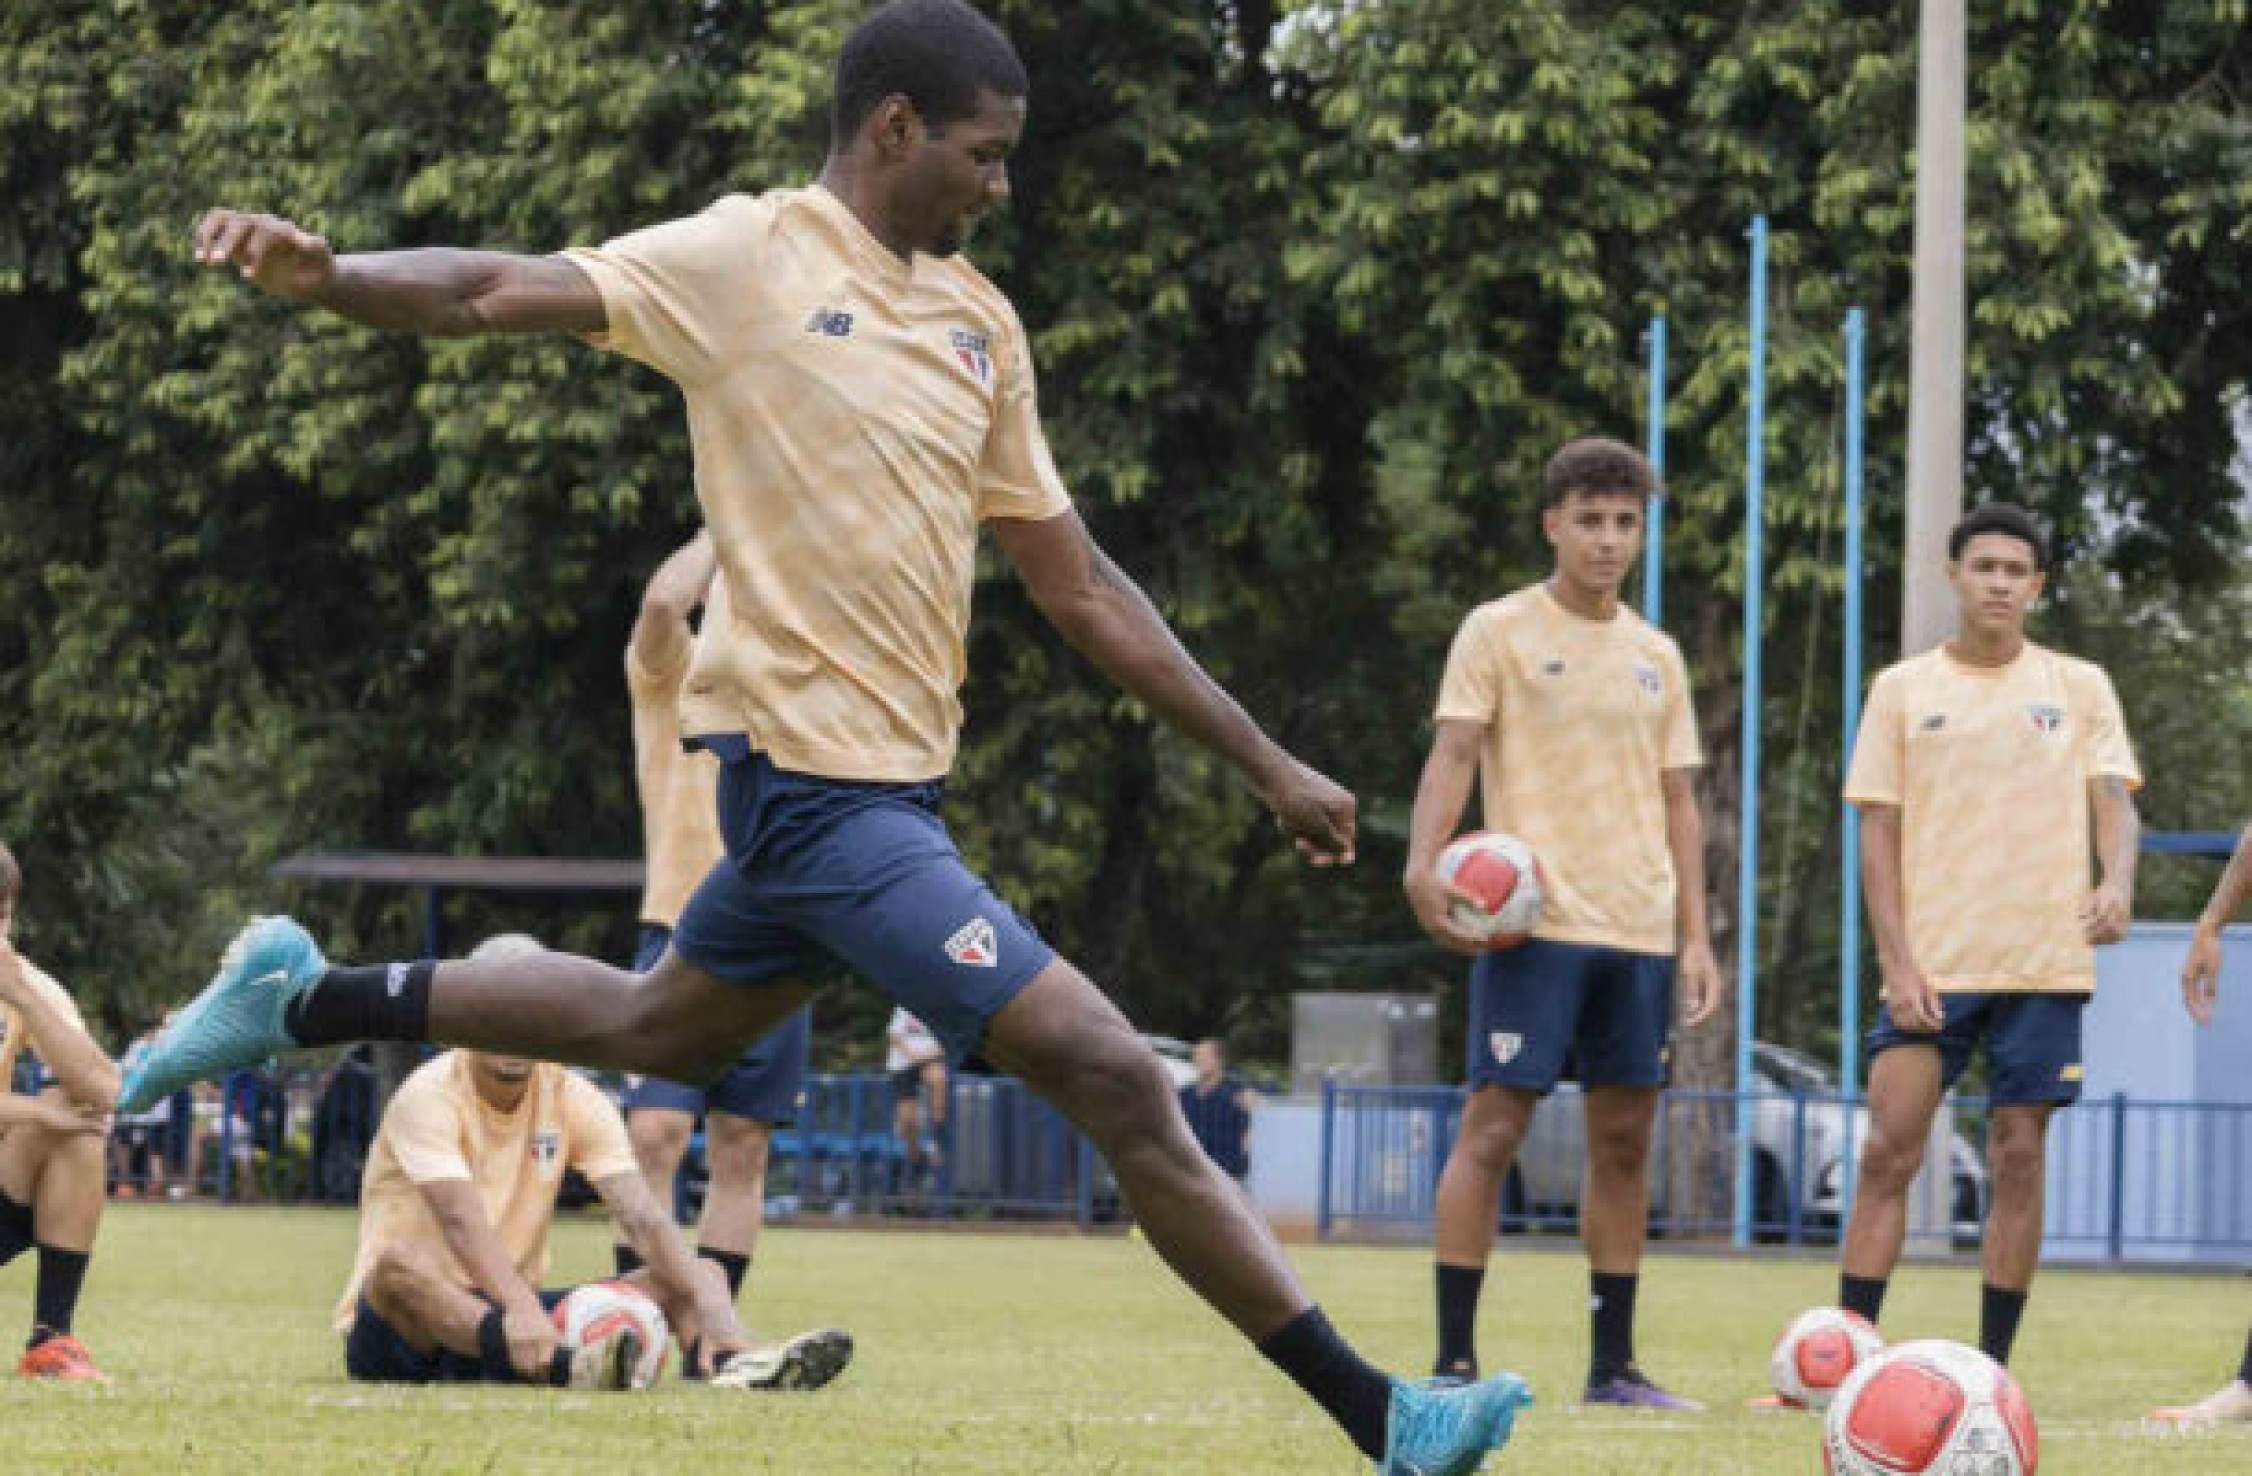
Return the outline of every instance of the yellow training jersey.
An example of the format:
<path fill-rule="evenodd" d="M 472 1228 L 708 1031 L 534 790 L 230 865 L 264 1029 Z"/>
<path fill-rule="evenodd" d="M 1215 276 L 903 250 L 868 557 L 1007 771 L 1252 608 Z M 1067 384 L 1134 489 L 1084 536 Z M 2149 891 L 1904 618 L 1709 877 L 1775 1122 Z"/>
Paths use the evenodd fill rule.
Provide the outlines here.
<path fill-rule="evenodd" d="M 590 275 L 603 299 L 608 329 L 592 341 L 651 365 L 675 381 L 686 396 L 699 499 L 736 607 L 724 630 L 707 622 L 682 702 L 688 734 L 743 733 L 781 768 L 841 779 L 919 783 L 945 774 L 956 751 L 978 528 L 983 518 L 1051 519 L 1070 507 L 1039 424 L 1031 358 L 1014 308 L 976 269 L 958 257 L 901 259 L 876 240 L 840 200 L 820 186 L 724 198 L 700 214 L 566 254 Z"/>
<path fill-rule="evenodd" d="M 548 1267 L 548 1235 L 565 1169 L 575 1167 L 591 1184 L 638 1169 L 622 1118 L 598 1087 L 565 1067 L 536 1063 L 524 1097 L 514 1112 L 497 1112 L 478 1094 L 464 1052 L 449 1051 L 424 1064 L 401 1085 L 387 1109 L 369 1152 L 362 1188 L 360 1241 L 355 1266 L 335 1313 L 336 1330 L 348 1333 L 368 1271 L 385 1246 L 411 1242 L 432 1250 L 464 1288 L 475 1284 L 453 1257 L 420 1186 L 450 1179 L 474 1184 L 507 1257 L 535 1288 Z"/>
<path fill-rule="evenodd" d="M 646 876 L 640 915 L 643 921 L 673 928 L 693 891 L 725 853 L 717 819 L 718 761 L 707 753 L 683 749 L 678 702 L 692 657 L 692 646 L 683 642 L 677 660 L 659 668 L 646 665 L 629 644 L 625 665 L 631 702 L 637 789 L 643 825 Z M 713 580 L 703 616 L 707 628 L 726 624 L 730 617 L 723 579 Z"/>
<path fill-rule="evenodd" d="M 2114 689 L 2105 673 L 2093 664 L 2028 643 L 2006 667 L 1970 667 L 1938 648 L 1882 671 L 1871 687 L 1844 790 L 1849 802 L 1900 807 L 1904 917 L 1915 962 L 1940 991 L 2091 992 L 2095 981 L 2094 955 L 2077 914 L 2095 880 L 2088 782 L 2108 774 L 2139 788 L 2141 779 Z"/>
<path fill-rule="evenodd" d="M 1438 719 L 1477 721 L 1488 728 L 1481 764 L 1484 825 L 1525 839 L 1540 861 L 1547 901 L 1535 937 L 1670 956 L 1677 946 L 1676 878 L 1668 842 L 1662 773 L 1702 763 L 1686 670 L 1674 641 L 1622 606 L 1609 620 L 1587 619 L 1567 611 L 1542 584 L 1476 608 L 1461 625 L 1450 652 L 1436 710 Z"/>

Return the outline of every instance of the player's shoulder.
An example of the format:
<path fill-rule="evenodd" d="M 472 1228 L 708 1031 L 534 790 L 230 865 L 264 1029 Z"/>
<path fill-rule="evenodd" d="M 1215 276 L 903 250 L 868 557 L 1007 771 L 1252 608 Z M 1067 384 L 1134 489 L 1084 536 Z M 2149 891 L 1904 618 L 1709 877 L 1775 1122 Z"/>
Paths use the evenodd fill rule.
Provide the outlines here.
<path fill-rule="evenodd" d="M 18 954 L 18 958 L 25 979 L 33 990 L 47 997 L 57 1010 L 83 1028 L 83 1018 L 73 997 L 58 979 L 31 960 Z"/>
<path fill-rule="evenodd" d="M 1538 584 L 1526 586 L 1484 601 L 1472 607 L 1464 616 L 1461 623 L 1463 629 L 1496 632 L 1519 629 L 1542 621 L 1547 614 L 1546 599 Z"/>
<path fill-rule="evenodd" d="M 1871 681 L 1871 695 L 1880 690 L 1895 692 L 1911 691 L 1945 673 L 1948 668 L 1941 648 L 1936 648 L 1903 658 L 1881 669 Z"/>

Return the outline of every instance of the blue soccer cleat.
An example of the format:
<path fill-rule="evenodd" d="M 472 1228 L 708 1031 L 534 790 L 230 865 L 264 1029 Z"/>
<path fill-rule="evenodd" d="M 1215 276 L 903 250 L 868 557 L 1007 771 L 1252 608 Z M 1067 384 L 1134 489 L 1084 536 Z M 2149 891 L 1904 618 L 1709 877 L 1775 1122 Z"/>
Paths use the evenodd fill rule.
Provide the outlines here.
<path fill-rule="evenodd" d="M 1394 1380 L 1389 1410 L 1386 1453 L 1378 1468 L 1379 1476 L 1466 1476 L 1481 1469 L 1485 1456 L 1507 1444 L 1518 1411 L 1534 1402 L 1528 1385 L 1515 1374 L 1504 1373 L 1472 1383 L 1442 1387 Z"/>
<path fill-rule="evenodd" d="M 209 986 L 183 1010 L 121 1084 L 118 1112 L 141 1113 L 198 1080 L 217 1079 L 230 1070 L 254 1066 L 281 1052 L 298 1048 L 283 1025 L 286 1006 L 320 979 L 328 964 L 305 928 L 286 917 L 255 918 L 231 941 Z"/>

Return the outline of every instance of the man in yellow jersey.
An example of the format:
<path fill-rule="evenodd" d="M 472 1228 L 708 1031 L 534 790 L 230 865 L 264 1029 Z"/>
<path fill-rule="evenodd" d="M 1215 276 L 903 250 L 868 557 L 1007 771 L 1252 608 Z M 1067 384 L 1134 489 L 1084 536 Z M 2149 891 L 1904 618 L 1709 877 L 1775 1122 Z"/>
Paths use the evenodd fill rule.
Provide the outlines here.
<path fill-rule="evenodd" d="M 0 1266 L 36 1247 L 37 1261 L 33 1323 L 17 1372 L 27 1377 L 96 1382 L 103 1377 L 86 1346 L 73 1334 L 74 1317 L 105 1201 L 104 1135 L 119 1089 L 116 1067 L 87 1032 L 73 1001 L 57 982 L 16 952 L 11 938 L 23 873 L 11 850 L 0 844 Z M 13 1092 L 14 1067 L 27 1048 L 53 1082 L 34 1097 Z"/>
<path fill-rule="evenodd" d="M 1676 644 L 1619 602 L 1619 590 L 1642 544 L 1645 508 L 1656 478 L 1641 454 L 1616 441 L 1589 437 L 1561 447 L 1545 470 L 1543 528 L 1555 554 L 1550 578 L 1471 611 L 1453 642 L 1437 702 L 1434 740 L 1417 791 L 1404 884 L 1418 921 L 1440 945 L 1475 954 L 1467 1045 L 1468 1102 L 1438 1187 L 1435 1231 L 1439 1377 L 1476 1378 L 1475 1323 L 1505 1180 L 1540 1100 L 1569 1074 L 1581 1083 L 1588 1161 L 1579 1221 L 1590 1262 L 1592 1343 L 1584 1402 L 1683 1411 L 1701 1407 L 1656 1386 L 1635 1364 L 1632 1327 L 1648 1214 L 1648 1162 L 1678 988 L 1688 1026 L 1703 1023 L 1718 1005 L 1722 984 L 1709 942 L 1695 770 L 1702 764 L 1687 674 Z M 1453 924 L 1435 861 L 1457 828 L 1474 777 L 1481 780 L 1485 826 L 1526 840 L 1540 862 L 1547 904 L 1533 938 L 1512 948 L 1485 952 Z"/>
<path fill-rule="evenodd" d="M 1883 979 L 1884 1007 L 1868 1041 L 1870 1127 L 1841 1256 L 1840 1305 L 1876 1322 L 1905 1237 L 1908 1195 L 1942 1096 L 1983 1048 L 1988 1071 L 1991 1207 L 1983 1239 L 1980 1347 L 2007 1363 L 2043 1239 L 2045 1138 L 2052 1113 L 2081 1094 L 2083 1010 L 2096 981 L 2093 946 L 2117 941 L 2129 927 L 2139 828 L 2132 792 L 2141 782 L 2116 694 L 2102 669 L 2027 641 L 2024 621 L 2044 586 L 2049 555 L 2043 530 L 2023 508 L 1995 501 L 1974 509 L 1950 532 L 1948 573 L 1958 600 L 1960 635 L 1883 671 L 1872 684 L 1844 790 L 1863 815 L 1863 885 Z"/>
<path fill-rule="evenodd" d="M 724 855 L 715 810 L 719 764 L 708 754 L 683 749 L 678 728 L 679 698 L 694 645 L 693 615 L 702 607 L 706 621 L 725 622 L 728 609 L 709 534 L 700 533 L 662 563 L 647 585 L 625 657 L 647 871 L 635 971 L 644 974 L 661 959 L 689 895 Z M 796 1120 L 810 1052 L 810 1007 L 799 1009 L 753 1045 L 709 1088 L 652 1076 L 631 1077 L 623 1103 L 633 1147 L 645 1178 L 669 1204 L 683 1156 L 700 1117 L 704 1122 L 709 1173 L 698 1232 L 698 1253 L 724 1270 L 732 1295 L 739 1296 L 761 1231 L 772 1129 Z M 632 1246 L 619 1242 L 614 1253 L 621 1275 L 641 1264 Z"/>
<path fill-rule="evenodd" d="M 304 930 L 281 918 L 254 923 L 127 1088 L 129 1102 L 275 1050 L 361 1038 L 427 1039 L 691 1079 L 712 1078 L 810 997 L 809 977 L 841 962 L 930 1024 L 954 1058 L 979 1050 L 1051 1100 L 1105 1152 L 1147 1235 L 1184 1279 L 1389 1469 L 1437 1476 L 1469 1470 L 1505 1439 L 1526 1391 L 1514 1378 L 1440 1390 L 1392 1381 L 1357 1356 L 1314 1305 L 1261 1219 L 1193 1144 L 1160 1062 L 1118 1010 L 962 862 L 937 811 L 956 750 L 978 532 L 986 527 L 1057 631 L 1153 710 L 1229 762 L 1309 856 L 1325 864 L 1352 858 L 1355 802 L 1346 791 L 1275 744 L 1189 656 L 1136 585 L 1094 544 L 1065 491 L 1041 431 L 1027 337 L 1008 299 L 957 253 L 979 215 L 1008 201 L 1008 160 L 1025 127 L 1029 81 L 1006 36 L 962 0 L 892 0 L 856 25 L 837 58 L 829 158 L 812 186 L 724 198 L 702 213 L 551 258 L 441 249 L 343 256 L 282 218 L 216 209 L 197 226 L 197 256 L 273 293 L 380 327 L 431 335 L 567 332 L 653 365 L 685 393 L 701 506 L 735 609 L 701 638 L 683 699 L 683 730 L 721 760 L 720 824 L 728 855 L 691 898 L 667 955 L 644 976 L 577 959 L 329 968 Z"/>
<path fill-rule="evenodd" d="M 730 1387 L 818 1387 L 840 1371 L 851 1349 L 840 1333 L 813 1333 L 779 1346 L 753 1347 L 736 1317 L 722 1272 L 690 1254 L 678 1229 L 640 1174 L 618 1111 L 596 1085 L 563 1066 L 458 1049 L 442 1053 L 412 1073 L 390 1102 L 370 1148 L 363 1179 L 360 1242 L 353 1270 L 334 1316 L 351 1378 L 379 1382 L 521 1382 L 583 1388 L 627 1388 L 638 1346 L 562 1347 L 550 1313 L 568 1290 L 541 1290 L 557 1196 L 568 1169 L 578 1169 L 612 1212 L 618 1230 L 648 1264 L 624 1279 L 657 1300 L 680 1342 L 687 1373 Z M 513 933 L 486 940 L 472 958 L 529 957 L 541 950 L 535 940 Z"/>

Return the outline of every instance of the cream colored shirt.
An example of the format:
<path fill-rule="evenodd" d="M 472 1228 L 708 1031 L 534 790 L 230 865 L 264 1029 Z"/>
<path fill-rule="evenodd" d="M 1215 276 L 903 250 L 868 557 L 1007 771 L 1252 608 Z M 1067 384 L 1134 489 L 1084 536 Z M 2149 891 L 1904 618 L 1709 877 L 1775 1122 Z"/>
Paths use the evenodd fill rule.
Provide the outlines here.
<path fill-rule="evenodd" d="M 646 878 L 639 917 L 646 922 L 673 928 L 692 893 L 725 853 L 717 819 L 718 761 L 707 753 L 683 749 L 678 702 L 692 656 L 692 643 L 681 642 L 678 658 L 659 668 L 645 664 L 629 644 L 625 666 L 631 703 L 637 790 L 643 825 Z M 707 625 L 729 620 L 724 580 L 713 580 L 703 617 Z"/>
<path fill-rule="evenodd" d="M 1845 787 L 1849 802 L 1900 807 L 1902 888 L 1909 943 L 1919 969 L 1942 991 L 2091 993 L 2095 983 L 2094 955 L 2077 914 L 2095 880 L 2089 782 L 2110 775 L 2138 788 L 2142 781 L 2112 684 L 2100 667 L 2029 643 L 2011 663 L 1999 668 L 1969 667 L 1937 649 L 1882 671 L 1870 689 Z"/>
<path fill-rule="evenodd" d="M 1022 328 L 1009 301 L 964 259 L 893 255 L 833 194 L 819 186 L 724 198 L 702 213 L 568 253 L 600 290 L 609 327 L 591 340 L 664 372 L 685 394 L 700 503 L 738 607 L 724 630 L 707 625 L 683 697 L 683 728 L 690 736 L 740 732 L 784 769 L 850 780 L 922 782 L 945 774 L 956 752 L 978 529 L 984 518 L 1046 520 L 1070 508 L 1039 423 L 1032 365 Z"/>
<path fill-rule="evenodd" d="M 548 1236 L 565 1170 L 575 1167 L 591 1184 L 638 1169 L 620 1113 L 594 1084 L 560 1065 L 538 1063 L 516 1111 L 498 1112 L 479 1095 L 463 1052 L 449 1051 L 424 1064 L 401 1085 L 386 1109 L 363 1174 L 360 1241 L 355 1266 L 334 1316 L 339 1333 L 350 1331 L 362 1285 L 377 1256 L 390 1244 L 415 1242 L 434 1252 L 451 1275 L 465 1288 L 475 1284 L 455 1260 L 420 1186 L 449 1179 L 474 1184 L 503 1250 L 530 1285 L 539 1286 L 548 1268 Z"/>
<path fill-rule="evenodd" d="M 1662 773 L 1702 763 L 1685 666 L 1673 641 L 1623 606 L 1607 621 L 1572 615 L 1540 584 L 1478 607 L 1464 621 L 1450 650 L 1436 710 L 1438 719 L 1476 721 L 1488 729 L 1481 764 L 1484 825 L 1526 840 L 1539 862 L 1547 898 L 1537 938 L 1669 956 L 1677 947 L 1676 879 L 1668 839 Z"/>

